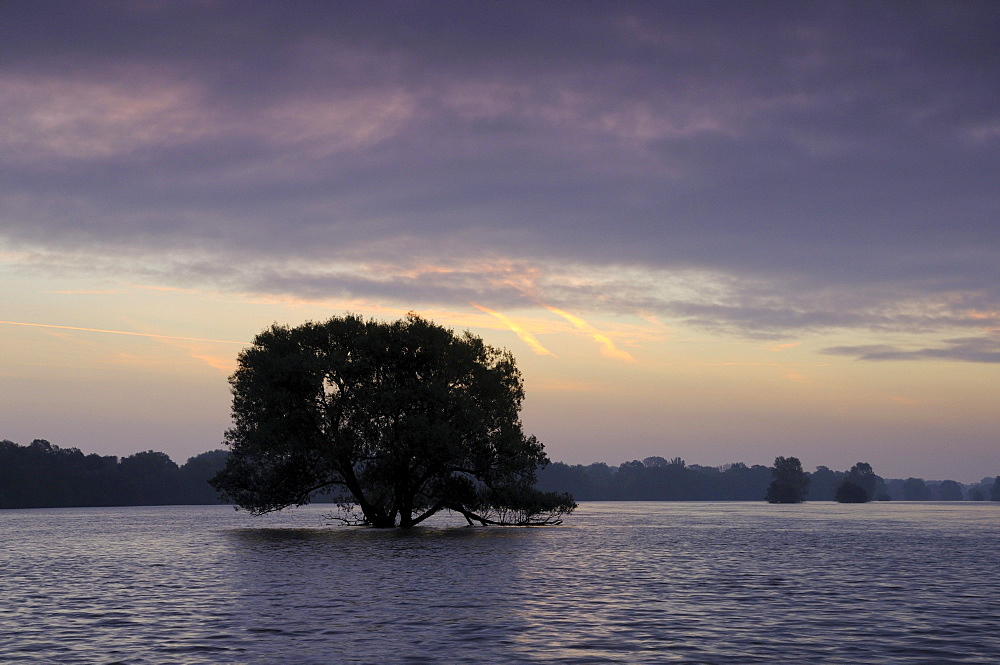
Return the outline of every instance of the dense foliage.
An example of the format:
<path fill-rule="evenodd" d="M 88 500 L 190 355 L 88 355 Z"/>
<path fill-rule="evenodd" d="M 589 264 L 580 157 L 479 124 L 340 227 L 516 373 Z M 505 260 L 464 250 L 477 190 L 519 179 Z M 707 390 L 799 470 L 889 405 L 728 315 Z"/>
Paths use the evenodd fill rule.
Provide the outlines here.
<path fill-rule="evenodd" d="M 759 501 L 765 496 L 772 479 L 772 468 L 760 465 L 749 466 L 738 462 L 717 467 L 686 464 L 681 458 L 667 460 L 661 457 L 650 457 L 641 461 L 635 460 L 616 466 L 599 463 L 587 465 L 568 465 L 557 461 L 539 473 L 539 488 L 550 491 L 569 491 L 577 500 L 588 501 Z M 805 501 L 835 501 L 838 489 L 848 482 L 859 485 L 865 493 L 865 500 L 984 500 L 990 497 L 992 489 L 996 486 L 996 500 L 1000 501 L 1000 481 L 988 476 L 977 483 L 966 485 L 952 481 L 925 481 L 921 479 L 884 479 L 876 475 L 869 464 L 860 462 L 847 471 L 836 471 L 824 466 L 817 467 L 815 471 L 805 473 L 809 481 Z M 919 496 L 911 495 L 914 485 L 921 489 Z M 904 494 L 904 485 L 912 491 Z"/>
<path fill-rule="evenodd" d="M 44 440 L 36 440 L 26 447 L 4 439 L 0 444 L 0 508 L 193 504 L 219 503 L 219 498 L 206 481 L 224 466 L 227 453 L 220 450 L 203 453 L 190 459 L 180 468 L 165 453 L 150 451 L 142 452 L 123 458 L 93 454 L 86 455 L 76 448 L 60 448 Z"/>
<path fill-rule="evenodd" d="M 232 379 L 234 425 L 225 436 L 231 452 L 226 468 L 211 482 L 239 506 L 258 514 L 307 503 L 319 492 L 332 491 L 344 511 L 344 522 L 384 527 L 410 527 L 445 509 L 482 524 L 555 524 L 576 506 L 568 495 L 536 491 L 535 471 L 549 462 L 539 441 L 523 433 L 519 416 L 524 391 L 513 357 L 468 332 L 460 335 L 412 314 L 396 322 L 367 321 L 352 315 L 291 327 L 275 325 L 256 336 L 253 346 L 241 352 Z"/>
<path fill-rule="evenodd" d="M 803 469 L 800 460 L 794 457 L 784 457 L 778 456 L 775 461 L 772 471 L 773 479 L 766 492 L 765 497 L 769 503 L 798 503 L 805 500 L 810 482 L 809 478 Z"/>
<path fill-rule="evenodd" d="M 874 498 L 886 498 L 884 491 L 880 491 L 884 486 L 882 479 L 875 474 L 870 464 L 859 462 L 852 467 L 844 481 L 837 489 L 835 495 L 835 500 L 842 503 L 865 503 L 870 501 Z"/>
<path fill-rule="evenodd" d="M 932 497 L 931 489 L 928 487 L 923 479 L 911 477 L 902 482 L 902 491 L 904 500 L 915 501 L 930 500 Z"/>
<path fill-rule="evenodd" d="M 871 500 L 864 488 L 852 481 L 848 480 L 838 487 L 835 494 L 835 501 L 842 503 L 865 503 Z"/>
<path fill-rule="evenodd" d="M 569 465 L 557 462 L 539 472 L 539 488 L 550 491 L 568 491 L 578 500 L 597 501 L 629 500 L 634 501 L 674 501 L 697 500 L 761 501 L 771 477 L 770 468 L 760 465 L 748 466 L 740 462 L 715 468 L 688 464 L 677 457 L 668 461 L 661 457 L 651 457 L 641 461 L 636 460 L 613 467 L 601 462 L 589 465 Z"/>
<path fill-rule="evenodd" d="M 24 447 L 9 441 L 0 441 L 0 508 L 132 505 L 195 504 L 219 503 L 217 493 L 207 481 L 224 467 L 228 451 L 219 450 L 198 454 L 179 467 L 161 452 L 147 451 L 123 458 L 87 455 L 74 448 L 61 448 L 39 439 Z M 615 466 L 604 464 L 572 465 L 556 462 L 538 471 L 538 488 L 544 491 L 566 492 L 583 501 L 761 501 L 771 480 L 771 468 L 762 465 L 730 464 L 719 467 L 689 465 L 679 458 L 652 457 Z M 925 481 L 921 479 L 883 479 L 877 476 L 874 498 L 898 500 L 1000 500 L 1000 478 L 989 477 L 967 486 L 953 481 Z M 822 465 L 811 473 L 806 501 L 834 501 L 837 489 L 850 481 L 851 471 L 834 471 Z M 918 499 L 904 497 L 904 486 L 921 491 Z M 321 493 L 313 498 L 317 502 L 332 502 L 335 496 Z"/>

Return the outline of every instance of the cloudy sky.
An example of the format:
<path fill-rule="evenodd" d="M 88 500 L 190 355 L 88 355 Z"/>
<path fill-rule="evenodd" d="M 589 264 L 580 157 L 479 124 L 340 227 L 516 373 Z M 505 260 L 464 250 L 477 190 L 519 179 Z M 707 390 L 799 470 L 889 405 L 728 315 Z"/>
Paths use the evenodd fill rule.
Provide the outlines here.
<path fill-rule="evenodd" d="M 229 420 L 228 376 L 240 347 L 273 322 L 294 324 L 349 311 L 390 320 L 411 310 L 514 351 L 526 381 L 525 427 L 545 442 L 552 459 L 575 463 L 680 456 L 694 464 L 771 463 L 775 455 L 798 455 L 807 469 L 869 461 L 882 476 L 971 481 L 1000 473 L 1000 53 L 1000 5 L 994 2 L 154 2 L 56 2 L 13 0 L 0 4 L 0 436 L 25 444 L 36 438 L 105 455 L 160 449 L 178 460 L 218 446 Z"/>

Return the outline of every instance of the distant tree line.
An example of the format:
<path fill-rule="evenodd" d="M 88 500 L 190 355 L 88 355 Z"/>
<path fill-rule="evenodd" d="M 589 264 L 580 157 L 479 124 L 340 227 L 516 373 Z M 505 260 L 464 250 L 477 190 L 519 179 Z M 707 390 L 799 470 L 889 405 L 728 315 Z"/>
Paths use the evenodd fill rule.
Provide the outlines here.
<path fill-rule="evenodd" d="M 84 453 L 75 448 L 61 448 L 39 438 L 26 447 L 7 440 L 0 441 L 0 508 L 209 504 L 222 503 L 208 481 L 225 467 L 228 451 L 214 450 L 192 457 L 179 466 L 162 452 L 147 451 L 120 458 Z M 603 463 L 572 465 L 554 462 L 538 472 L 538 488 L 543 491 L 569 492 L 579 501 L 763 501 L 776 478 L 775 468 L 738 462 L 717 467 L 689 465 L 679 458 L 650 457 L 613 466 Z M 867 463 L 860 462 L 848 471 L 834 471 L 822 465 L 813 472 L 803 472 L 807 480 L 804 499 L 808 501 L 844 500 L 837 492 L 855 492 L 848 484 L 856 485 L 866 493 L 866 500 L 1000 500 L 1000 477 L 983 479 L 979 484 L 965 485 L 952 480 L 928 481 L 918 478 L 882 480 Z M 331 497 L 317 496 L 315 502 L 330 501 Z"/>
<path fill-rule="evenodd" d="M 8 440 L 0 441 L 0 508 L 200 504 L 220 503 L 217 493 L 206 481 L 224 466 L 228 452 L 222 450 L 210 451 L 191 458 L 180 467 L 162 452 L 146 451 L 121 458 L 84 453 L 75 448 L 62 448 L 37 438 L 30 445 L 22 446 Z"/>
<path fill-rule="evenodd" d="M 765 499 L 776 478 L 775 468 L 738 462 L 717 467 L 690 465 L 678 457 L 669 460 L 656 456 L 624 463 L 616 467 L 601 463 L 586 465 L 571 465 L 555 462 L 538 473 L 538 485 L 541 490 L 569 492 L 579 501 L 759 501 Z M 953 480 L 931 481 L 915 478 L 886 480 L 876 475 L 870 464 L 860 462 L 849 470 L 835 471 L 820 465 L 813 473 L 805 472 L 804 500 L 809 501 L 833 501 L 856 502 L 868 500 L 1000 500 L 1000 478 L 984 478 L 979 484 L 963 485 Z M 773 491 L 782 491 L 781 482 Z M 781 497 L 775 493 L 774 498 L 781 502 Z M 788 461 L 796 458 L 777 458 Z"/>

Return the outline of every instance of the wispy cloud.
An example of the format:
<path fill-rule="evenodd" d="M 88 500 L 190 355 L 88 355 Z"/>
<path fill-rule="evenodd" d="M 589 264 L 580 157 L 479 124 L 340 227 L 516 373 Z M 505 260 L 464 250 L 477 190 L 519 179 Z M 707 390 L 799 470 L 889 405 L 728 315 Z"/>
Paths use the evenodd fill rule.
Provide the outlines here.
<path fill-rule="evenodd" d="M 539 355 L 555 357 L 555 354 L 544 347 L 532 333 L 526 330 L 520 325 L 505 315 L 499 312 L 477 304 L 471 303 L 476 308 L 496 318 L 512 331 L 533 351 Z"/>
<path fill-rule="evenodd" d="M 62 290 L 50 291 L 49 293 L 61 295 L 110 295 L 119 293 L 120 291 L 116 289 L 94 290 L 87 290 L 75 289 L 73 290 Z"/>
<path fill-rule="evenodd" d="M 601 353 L 607 357 L 622 360 L 628 362 L 634 362 L 635 360 L 633 356 L 627 352 L 618 348 L 610 337 L 605 333 L 599 330 L 581 318 L 570 313 L 552 306 L 544 305 L 547 310 L 562 317 L 568 321 L 576 328 L 586 333 L 601 345 Z"/>
<path fill-rule="evenodd" d="M 89 332 L 133 336 L 170 340 L 176 340 L 225 344 L 234 344 L 246 346 L 247 342 L 238 341 L 167 335 L 151 333 L 113 330 L 61 325 L 24 322 L 0 321 L 1 325 L 8 325 L 63 330 Z"/>
<path fill-rule="evenodd" d="M 961 362 L 986 363 L 1000 363 L 1000 335 L 943 340 L 941 346 L 908 349 L 892 345 L 868 345 L 828 347 L 820 352 L 827 354 L 853 356 L 860 360 L 873 361 L 938 360 Z"/>
<path fill-rule="evenodd" d="M 157 341 L 184 352 L 187 356 L 227 375 L 235 371 L 237 367 L 237 361 L 235 352 L 231 354 L 219 353 L 219 347 L 213 347 L 212 342 L 179 339 L 168 337 L 156 337 Z"/>

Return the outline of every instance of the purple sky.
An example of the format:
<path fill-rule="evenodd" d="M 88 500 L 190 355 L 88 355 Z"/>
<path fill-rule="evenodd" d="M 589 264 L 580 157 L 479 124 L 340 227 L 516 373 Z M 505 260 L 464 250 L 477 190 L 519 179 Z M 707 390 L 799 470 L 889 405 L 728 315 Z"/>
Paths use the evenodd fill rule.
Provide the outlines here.
<path fill-rule="evenodd" d="M 1000 114 L 1000 5 L 994 2 L 99 2 L 75 3 L 32 1 L 0 4 L 0 391 L 1 439 L 48 438 L 58 445 L 123 454 L 154 447 L 179 458 L 217 446 L 228 419 L 226 375 L 238 345 L 180 348 L 137 337 L 11 324 L 26 323 L 243 342 L 274 320 L 292 324 L 346 311 L 391 318 L 411 308 L 516 352 L 528 387 L 525 421 L 558 460 L 583 462 L 680 455 L 692 463 L 769 463 L 776 454 L 798 454 L 807 468 L 871 461 L 881 475 L 977 479 L 1000 472 Z M 171 418 L 116 396 L 128 384 L 176 406 Z M 87 404 L 69 396 L 86 385 Z"/>

